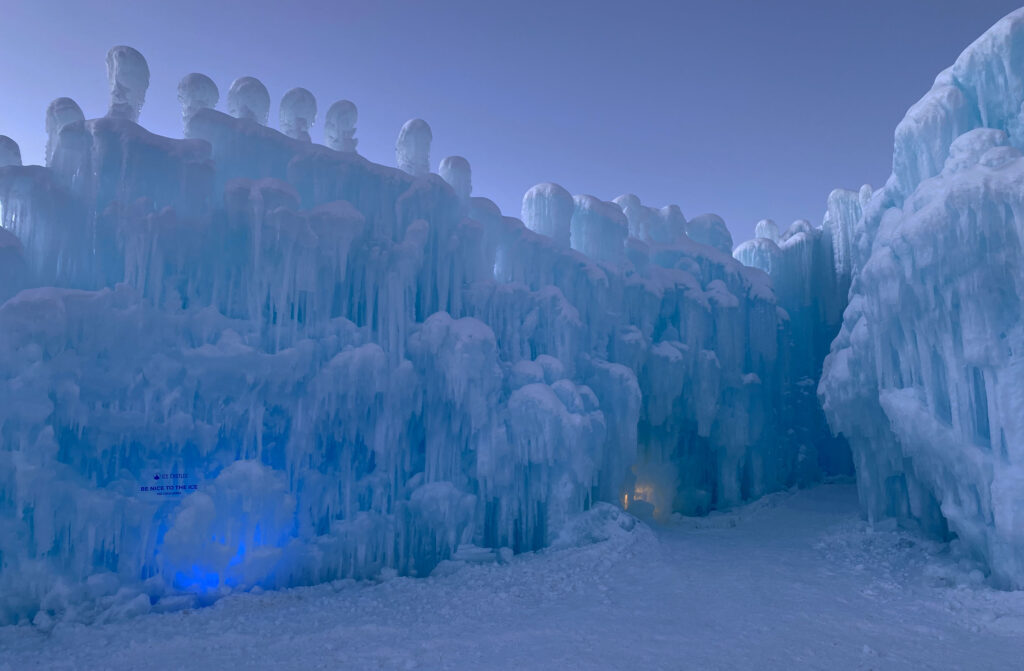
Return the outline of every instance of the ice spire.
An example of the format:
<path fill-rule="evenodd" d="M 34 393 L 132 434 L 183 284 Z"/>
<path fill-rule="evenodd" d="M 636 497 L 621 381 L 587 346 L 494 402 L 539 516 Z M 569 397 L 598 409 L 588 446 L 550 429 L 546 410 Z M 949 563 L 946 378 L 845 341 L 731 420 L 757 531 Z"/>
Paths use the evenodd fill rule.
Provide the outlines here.
<path fill-rule="evenodd" d="M 722 218 L 712 213 L 697 216 L 687 222 L 686 227 L 687 236 L 696 242 L 710 246 L 731 255 L 733 244 L 731 234 Z"/>
<path fill-rule="evenodd" d="M 59 133 L 69 123 L 84 120 L 84 115 L 78 104 L 70 98 L 61 97 L 52 101 L 47 108 L 45 125 L 48 138 L 45 153 L 45 162 L 48 167 L 51 163 Z"/>
<path fill-rule="evenodd" d="M 107 116 L 128 119 L 137 123 L 150 81 L 150 73 L 145 58 L 134 48 L 122 45 L 111 48 L 108 52 L 106 59 L 107 72 L 110 89 L 110 103 Z"/>
<path fill-rule="evenodd" d="M 187 125 L 188 120 L 201 109 L 214 109 L 219 100 L 219 91 L 212 79 L 202 73 L 191 73 L 182 78 L 178 85 L 178 100 L 181 106 L 183 124 Z"/>
<path fill-rule="evenodd" d="M 429 174 L 429 154 L 432 135 L 429 125 L 423 120 L 418 118 L 407 121 L 402 127 L 396 143 L 396 156 L 397 166 L 406 172 L 418 177 Z"/>
<path fill-rule="evenodd" d="M 524 194 L 521 212 L 521 217 L 526 227 L 537 233 L 550 237 L 563 247 L 569 247 L 570 241 L 571 220 L 575 209 L 574 199 L 570 193 L 558 184 L 543 183 L 534 186 Z"/>
<path fill-rule="evenodd" d="M 574 197 L 575 209 L 570 222 L 571 240 L 571 247 L 596 260 L 611 263 L 616 263 L 622 260 L 625 254 L 624 244 L 629 234 L 629 226 L 627 217 L 620 207 L 615 203 L 603 201 L 593 196 L 583 194 Z"/>
<path fill-rule="evenodd" d="M 315 120 L 317 109 L 316 100 L 312 93 L 305 88 L 297 87 L 288 91 L 281 100 L 279 111 L 279 118 L 280 130 L 286 135 L 295 139 L 307 142 L 312 142 L 309 131 Z"/>
<path fill-rule="evenodd" d="M 755 225 L 755 238 L 765 238 L 777 243 L 779 242 L 779 230 L 777 224 L 771 219 L 762 219 Z"/>
<path fill-rule="evenodd" d="M 326 115 L 324 124 L 325 142 L 327 146 L 338 151 L 350 153 L 355 153 L 358 140 L 354 138 L 358 113 L 356 105 L 349 100 L 340 100 L 331 105 Z"/>
<path fill-rule="evenodd" d="M 11 166 L 21 166 L 22 164 L 20 149 L 17 143 L 8 136 L 0 135 L 0 167 Z"/>
<path fill-rule="evenodd" d="M 245 76 L 237 79 L 233 82 L 227 95 L 228 113 L 237 118 L 253 120 L 262 125 L 266 125 L 269 116 L 270 96 L 265 86 L 257 78 Z"/>
<path fill-rule="evenodd" d="M 450 156 L 443 159 L 439 167 L 439 174 L 454 190 L 461 202 L 467 203 L 472 190 L 471 169 L 468 160 L 460 156 Z"/>
<path fill-rule="evenodd" d="M 663 207 L 659 210 L 658 226 L 652 232 L 652 238 L 655 242 L 666 243 L 677 243 L 681 237 L 685 236 L 686 219 L 678 205 L 671 204 Z"/>

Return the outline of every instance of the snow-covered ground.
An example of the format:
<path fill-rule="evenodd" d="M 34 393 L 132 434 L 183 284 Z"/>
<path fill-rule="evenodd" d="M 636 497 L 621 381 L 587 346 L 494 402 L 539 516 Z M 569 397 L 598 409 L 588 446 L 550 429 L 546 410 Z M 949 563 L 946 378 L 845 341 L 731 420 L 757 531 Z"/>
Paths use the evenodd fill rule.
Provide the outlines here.
<path fill-rule="evenodd" d="M 32 669 L 618 669 L 1020 669 L 1024 642 L 1024 593 L 993 591 L 966 560 L 956 561 L 955 550 L 897 530 L 870 530 L 858 518 L 854 486 L 836 484 L 772 495 L 737 511 L 650 528 L 640 525 L 592 545 L 519 556 L 507 564 L 444 564 L 438 575 L 425 579 L 396 578 L 377 584 L 348 582 L 275 592 L 229 596 L 206 609 L 145 616 L 109 624 L 60 626 L 47 635 L 29 627 L 0 627 L 0 670 Z"/>

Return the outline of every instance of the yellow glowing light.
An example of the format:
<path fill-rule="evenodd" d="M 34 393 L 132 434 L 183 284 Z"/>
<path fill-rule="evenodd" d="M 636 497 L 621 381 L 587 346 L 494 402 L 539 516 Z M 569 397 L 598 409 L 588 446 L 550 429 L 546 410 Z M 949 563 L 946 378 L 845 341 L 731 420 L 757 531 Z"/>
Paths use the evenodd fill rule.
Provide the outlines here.
<path fill-rule="evenodd" d="M 649 503 L 653 503 L 654 494 L 653 487 L 646 485 L 638 485 L 635 489 L 633 496 L 634 500 L 642 500 Z"/>

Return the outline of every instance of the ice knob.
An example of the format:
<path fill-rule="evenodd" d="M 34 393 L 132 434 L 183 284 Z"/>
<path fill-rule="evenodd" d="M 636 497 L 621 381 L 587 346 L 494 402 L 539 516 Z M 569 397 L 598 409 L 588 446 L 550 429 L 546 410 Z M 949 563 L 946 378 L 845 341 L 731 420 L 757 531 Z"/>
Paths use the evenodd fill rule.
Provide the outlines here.
<path fill-rule="evenodd" d="M 411 119 L 404 124 L 399 134 L 396 144 L 396 156 L 397 166 L 404 171 L 418 177 L 429 174 L 429 156 L 432 133 L 429 125 L 423 119 Z"/>
<path fill-rule="evenodd" d="M 70 123 L 84 120 L 84 115 L 78 104 L 70 98 L 60 97 L 51 102 L 46 111 L 46 128 L 47 138 L 45 161 L 47 166 L 51 165 L 60 131 Z"/>
<path fill-rule="evenodd" d="M 354 138 L 358 114 L 356 105 L 349 100 L 340 100 L 331 105 L 325 117 L 324 128 L 326 145 L 334 150 L 350 153 L 355 153 L 358 140 Z"/>
<path fill-rule="evenodd" d="M 453 189 L 461 202 L 468 202 L 472 191 L 471 170 L 470 163 L 462 156 L 450 156 L 443 159 L 439 167 L 439 174 Z"/>
<path fill-rule="evenodd" d="M 755 238 L 761 238 L 768 239 L 774 242 L 778 243 L 780 238 L 779 229 L 776 223 L 771 219 L 763 219 L 758 221 L 755 227 Z"/>
<path fill-rule="evenodd" d="M 108 81 L 110 88 L 110 103 L 108 117 L 123 118 L 137 123 L 150 81 L 150 72 L 146 61 L 140 52 L 131 47 L 122 45 L 111 48 L 108 52 L 106 58 Z"/>
<path fill-rule="evenodd" d="M 0 167 L 11 166 L 21 166 L 22 164 L 20 149 L 18 145 L 14 140 L 7 136 L 0 135 Z"/>
<path fill-rule="evenodd" d="M 552 183 L 543 183 L 534 186 L 524 194 L 521 212 L 522 219 L 527 228 L 537 233 L 550 237 L 563 247 L 570 247 L 571 222 L 575 209 L 575 202 L 572 195 L 560 185 Z"/>
<path fill-rule="evenodd" d="M 279 111 L 280 130 L 286 135 L 294 139 L 307 142 L 311 142 L 309 131 L 315 120 L 317 109 L 316 100 L 312 93 L 305 88 L 297 87 L 288 91 L 281 100 Z"/>
<path fill-rule="evenodd" d="M 184 125 L 197 112 L 202 109 L 214 109 L 219 101 L 219 91 L 212 79 L 202 73 L 191 73 L 182 78 L 178 85 L 177 93 L 182 113 L 182 118 Z"/>
<path fill-rule="evenodd" d="M 230 87 L 227 98 L 228 113 L 237 118 L 251 120 L 265 126 L 269 118 L 270 96 L 265 86 L 256 78 L 247 76 L 236 79 Z"/>

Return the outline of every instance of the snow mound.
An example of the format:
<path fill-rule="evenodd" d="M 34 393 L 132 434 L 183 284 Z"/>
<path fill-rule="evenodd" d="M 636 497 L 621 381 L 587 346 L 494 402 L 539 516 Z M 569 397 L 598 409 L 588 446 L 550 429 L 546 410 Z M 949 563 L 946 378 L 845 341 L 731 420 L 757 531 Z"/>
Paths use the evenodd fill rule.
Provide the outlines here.
<path fill-rule="evenodd" d="M 609 541 L 620 543 L 630 538 L 643 525 L 633 516 L 614 505 L 606 503 L 598 503 L 591 509 L 575 516 L 563 526 L 558 536 L 550 545 L 553 550 L 579 547 Z"/>

